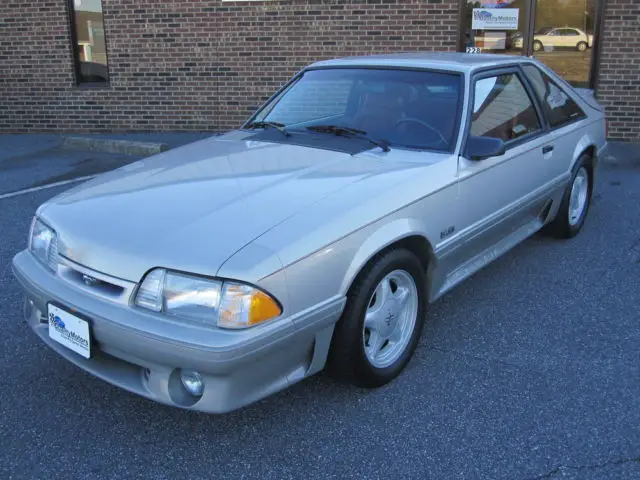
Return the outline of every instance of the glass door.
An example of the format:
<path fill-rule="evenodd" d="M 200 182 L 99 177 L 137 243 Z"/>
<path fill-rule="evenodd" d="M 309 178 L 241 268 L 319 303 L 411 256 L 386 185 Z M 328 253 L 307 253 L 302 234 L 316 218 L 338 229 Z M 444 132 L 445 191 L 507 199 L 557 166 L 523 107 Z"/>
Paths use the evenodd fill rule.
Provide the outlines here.
<path fill-rule="evenodd" d="M 604 0 L 462 0 L 460 43 L 463 51 L 470 53 L 505 53 L 535 57 L 575 86 L 589 88 L 594 80 L 593 75 L 595 36 L 599 34 Z"/>
<path fill-rule="evenodd" d="M 522 55 L 524 46 L 523 41 L 527 17 L 526 13 L 527 7 L 527 0 L 466 0 L 463 15 L 463 50 L 472 53 L 502 53 Z"/>
<path fill-rule="evenodd" d="M 596 8 L 596 0 L 536 0 L 535 17 L 535 25 L 532 45 L 533 55 L 572 84 L 579 87 L 588 87 L 593 54 Z"/>

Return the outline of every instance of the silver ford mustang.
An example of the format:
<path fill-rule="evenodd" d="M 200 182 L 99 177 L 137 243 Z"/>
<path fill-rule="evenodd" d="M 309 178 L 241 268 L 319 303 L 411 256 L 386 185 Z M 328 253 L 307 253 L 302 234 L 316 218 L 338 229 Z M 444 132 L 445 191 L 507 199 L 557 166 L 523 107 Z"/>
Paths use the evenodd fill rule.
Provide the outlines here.
<path fill-rule="evenodd" d="M 341 379 L 368 388 L 384 385 L 401 373 L 417 347 L 428 304 L 538 230 L 565 239 L 579 233 L 589 209 L 596 167 L 606 145 L 606 120 L 601 106 L 586 92 L 578 91 L 534 59 L 513 56 L 415 53 L 330 60 L 316 63 L 302 70 L 238 129 L 133 163 L 69 190 L 41 205 L 34 217 L 27 249 L 13 258 L 14 273 L 26 291 L 25 318 L 36 334 L 60 355 L 103 380 L 161 403 L 219 414 L 249 404 L 326 368 Z"/>

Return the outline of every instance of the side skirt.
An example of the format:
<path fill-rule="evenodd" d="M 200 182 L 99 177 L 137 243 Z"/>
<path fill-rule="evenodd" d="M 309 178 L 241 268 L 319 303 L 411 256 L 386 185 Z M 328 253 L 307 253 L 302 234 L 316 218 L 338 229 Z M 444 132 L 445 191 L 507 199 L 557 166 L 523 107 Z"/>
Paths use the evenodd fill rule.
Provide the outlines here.
<path fill-rule="evenodd" d="M 509 235 L 505 237 L 489 248 L 469 260 L 447 275 L 441 288 L 431 300 L 435 300 L 469 277 L 473 274 L 486 266 L 540 230 L 544 224 L 543 218 L 536 218 L 535 219 L 519 228 Z"/>

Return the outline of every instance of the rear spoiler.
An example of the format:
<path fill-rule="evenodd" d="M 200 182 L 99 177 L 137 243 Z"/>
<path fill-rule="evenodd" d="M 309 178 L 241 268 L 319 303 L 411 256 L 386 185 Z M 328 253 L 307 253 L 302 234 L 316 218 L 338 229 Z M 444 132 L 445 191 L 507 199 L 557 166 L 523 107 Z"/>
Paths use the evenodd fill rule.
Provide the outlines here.
<path fill-rule="evenodd" d="M 603 106 L 599 103 L 595 97 L 595 91 L 591 89 L 583 88 L 573 88 L 587 104 L 593 108 L 599 111 L 604 111 Z"/>

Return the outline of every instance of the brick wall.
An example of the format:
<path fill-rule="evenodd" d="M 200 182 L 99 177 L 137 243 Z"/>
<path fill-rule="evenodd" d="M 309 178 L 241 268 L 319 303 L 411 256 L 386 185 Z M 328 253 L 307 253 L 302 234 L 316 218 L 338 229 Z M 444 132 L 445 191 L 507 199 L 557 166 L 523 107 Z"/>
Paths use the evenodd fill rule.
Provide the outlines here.
<path fill-rule="evenodd" d="M 598 99 L 605 105 L 610 121 L 610 139 L 640 142 L 640 0 L 607 0 L 602 40 L 602 51 L 597 91 Z"/>
<path fill-rule="evenodd" d="M 220 0 L 103 0 L 111 82 L 108 88 L 86 88 L 74 86 L 66 0 L 45 0 L 38 2 L 0 0 L 0 131 L 90 131 L 215 130 L 237 126 L 277 87 L 308 62 L 337 56 L 408 50 L 455 50 L 457 36 L 458 0 L 287 0 L 224 3 Z M 640 0 L 607 0 L 598 91 L 599 99 L 607 106 L 612 139 L 640 141 Z"/>
<path fill-rule="evenodd" d="M 103 0 L 103 7 L 111 83 L 106 89 L 74 86 L 66 0 L 45 0 L 37 2 L 1 0 L 0 8 L 0 131 L 95 131 L 202 130 L 224 129 L 237 126 L 277 87 L 305 64 L 321 59 L 347 55 L 410 50 L 455 50 L 457 37 L 458 0 L 301 0 L 225 3 L 218 0 Z"/>

